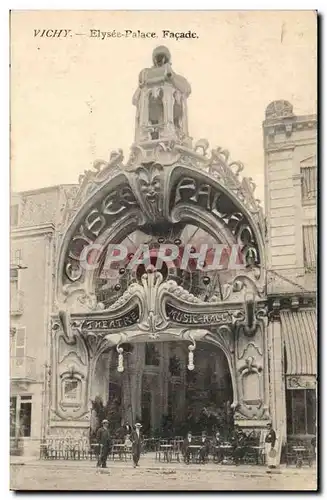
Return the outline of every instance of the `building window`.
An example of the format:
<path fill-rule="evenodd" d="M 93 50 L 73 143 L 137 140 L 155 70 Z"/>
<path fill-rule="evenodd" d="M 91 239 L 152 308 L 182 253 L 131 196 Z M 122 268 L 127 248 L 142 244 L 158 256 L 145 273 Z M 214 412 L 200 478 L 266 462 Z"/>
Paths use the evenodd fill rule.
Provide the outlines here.
<path fill-rule="evenodd" d="M 316 431 L 316 392 L 312 389 L 308 389 L 304 390 L 286 390 L 287 414 L 287 431 L 288 435 L 315 435 Z"/>
<path fill-rule="evenodd" d="M 16 420 L 17 410 L 16 412 L 17 404 L 17 396 L 16 398 L 15 396 L 10 398 L 10 437 L 15 438 L 16 436 Z"/>
<path fill-rule="evenodd" d="M 14 356 L 20 358 L 24 357 L 26 353 L 26 328 L 24 327 L 17 327 L 15 336 L 14 341 Z"/>
<path fill-rule="evenodd" d="M 11 269 L 10 272 L 10 296 L 11 302 L 15 301 L 17 296 L 18 288 L 18 269 Z"/>
<path fill-rule="evenodd" d="M 317 190 L 317 170 L 316 166 L 312 166 L 308 167 L 301 167 L 302 191 L 302 200 L 303 204 L 312 204 L 316 202 Z"/>
<path fill-rule="evenodd" d="M 32 396 L 14 396 L 10 398 L 10 437 L 14 438 L 23 437 L 31 437 L 31 428 L 32 406 Z"/>
<path fill-rule="evenodd" d="M 17 204 L 15 204 L 10 207 L 10 226 L 13 227 L 18 226 L 19 207 L 19 205 Z"/>
<path fill-rule="evenodd" d="M 316 269 L 317 242 L 317 225 L 308 225 L 303 227 L 303 240 L 304 262 L 304 266 L 307 271 L 314 270 Z"/>
<path fill-rule="evenodd" d="M 21 255 L 21 250 L 16 250 L 11 252 L 11 260 L 10 265 L 11 263 L 10 272 L 10 292 L 11 302 L 17 300 L 17 293 L 19 288 L 18 285 L 19 275 L 19 271 L 18 266 L 21 265 L 22 256 Z"/>
<path fill-rule="evenodd" d="M 24 437 L 30 437 L 31 435 L 31 426 L 32 404 L 32 400 L 31 396 L 21 396 L 20 401 L 20 413 L 19 411 L 20 423 L 21 435 Z"/>
<path fill-rule="evenodd" d="M 17 267 L 18 266 L 22 265 L 22 251 L 21 249 L 11 250 L 11 263 L 12 271 L 15 271 Z"/>

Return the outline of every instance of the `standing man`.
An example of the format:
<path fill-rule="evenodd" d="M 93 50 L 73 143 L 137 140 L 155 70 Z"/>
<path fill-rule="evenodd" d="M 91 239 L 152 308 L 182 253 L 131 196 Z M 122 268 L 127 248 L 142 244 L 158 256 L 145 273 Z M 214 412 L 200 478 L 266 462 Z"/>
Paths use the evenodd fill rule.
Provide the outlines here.
<path fill-rule="evenodd" d="M 99 428 L 97 432 L 96 438 L 100 449 L 98 462 L 97 466 L 102 468 L 106 468 L 107 466 L 106 464 L 108 455 L 111 447 L 111 442 L 108 427 L 108 419 L 107 421 L 106 419 L 102 421 L 102 427 Z"/>
<path fill-rule="evenodd" d="M 276 463 L 277 453 L 275 449 L 276 437 L 276 433 L 272 427 L 273 426 L 270 422 L 267 426 L 268 428 L 268 432 L 265 438 L 265 449 L 266 461 L 268 468 L 276 468 Z"/>
<path fill-rule="evenodd" d="M 142 442 L 141 430 L 140 430 L 142 426 L 138 421 L 135 425 L 135 429 L 132 433 L 130 437 L 132 444 L 132 453 L 134 468 L 138 466 L 138 463 L 140 458 Z"/>
<path fill-rule="evenodd" d="M 190 430 L 187 434 L 187 436 L 184 441 L 182 449 L 183 451 L 184 460 L 186 464 L 189 464 L 190 460 L 191 451 L 189 447 L 190 447 L 191 444 L 193 444 L 191 431 Z"/>
<path fill-rule="evenodd" d="M 223 455 L 221 451 L 222 440 L 221 437 L 220 432 L 221 431 L 217 430 L 213 442 L 214 450 L 214 457 L 217 462 L 218 463 L 222 462 L 223 458 Z"/>
<path fill-rule="evenodd" d="M 199 457 L 200 463 L 205 464 L 210 450 L 210 442 L 207 436 L 206 430 L 202 432 L 201 443 L 201 447 L 199 453 Z"/>

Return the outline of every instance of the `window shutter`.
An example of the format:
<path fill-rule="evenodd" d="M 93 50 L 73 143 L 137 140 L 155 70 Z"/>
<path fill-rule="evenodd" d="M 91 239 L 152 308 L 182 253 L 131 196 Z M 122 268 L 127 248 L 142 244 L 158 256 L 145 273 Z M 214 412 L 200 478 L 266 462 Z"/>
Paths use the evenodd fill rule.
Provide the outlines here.
<path fill-rule="evenodd" d="M 316 268 L 317 243 L 317 225 L 308 225 L 303 227 L 303 236 L 304 258 L 304 264 L 305 268 L 314 269 Z"/>
<path fill-rule="evenodd" d="M 15 344 L 15 356 L 17 357 L 21 357 L 25 356 L 26 346 L 26 327 L 17 327 L 16 329 Z"/>
<path fill-rule="evenodd" d="M 302 183 L 302 199 L 304 204 L 316 201 L 317 191 L 317 170 L 316 166 L 311 166 L 309 167 L 301 167 Z"/>

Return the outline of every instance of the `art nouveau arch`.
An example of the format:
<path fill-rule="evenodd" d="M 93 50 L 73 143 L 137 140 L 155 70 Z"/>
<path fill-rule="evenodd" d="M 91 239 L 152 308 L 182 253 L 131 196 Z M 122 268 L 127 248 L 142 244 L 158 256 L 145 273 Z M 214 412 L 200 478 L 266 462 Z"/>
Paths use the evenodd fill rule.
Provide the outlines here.
<path fill-rule="evenodd" d="M 249 245 L 253 247 L 257 257 L 256 261 L 260 269 L 259 284 L 263 285 L 265 263 L 263 239 L 263 227 L 258 206 L 249 206 L 249 202 L 245 203 L 246 191 L 240 182 L 236 183 L 237 175 L 229 171 L 229 179 L 223 179 L 212 166 L 208 168 L 196 168 L 191 162 L 184 164 L 163 165 L 156 163 L 138 165 L 131 171 L 117 171 L 99 185 L 93 181 L 87 188 L 85 198 L 62 237 L 58 261 L 57 290 L 58 303 L 67 303 L 67 307 L 75 302 L 77 296 L 85 296 L 94 305 L 93 289 L 94 269 L 86 271 L 79 266 L 80 249 L 92 244 L 101 245 L 105 253 L 108 244 L 119 243 L 136 229 L 147 227 L 148 231 L 159 226 L 170 225 L 176 228 L 182 228 L 184 223 L 198 226 L 215 238 L 217 242 L 230 246 L 234 244 Z"/>

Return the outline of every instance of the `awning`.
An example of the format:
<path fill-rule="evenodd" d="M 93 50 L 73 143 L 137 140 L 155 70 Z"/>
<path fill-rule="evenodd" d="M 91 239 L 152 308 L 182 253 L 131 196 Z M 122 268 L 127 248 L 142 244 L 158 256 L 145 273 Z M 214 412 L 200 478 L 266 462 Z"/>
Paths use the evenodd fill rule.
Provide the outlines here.
<path fill-rule="evenodd" d="M 285 344 L 287 360 L 286 361 L 287 368 L 286 375 L 317 375 L 317 319 L 315 310 L 308 310 L 295 312 L 291 311 L 281 311 L 281 315 L 282 333 Z"/>

